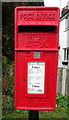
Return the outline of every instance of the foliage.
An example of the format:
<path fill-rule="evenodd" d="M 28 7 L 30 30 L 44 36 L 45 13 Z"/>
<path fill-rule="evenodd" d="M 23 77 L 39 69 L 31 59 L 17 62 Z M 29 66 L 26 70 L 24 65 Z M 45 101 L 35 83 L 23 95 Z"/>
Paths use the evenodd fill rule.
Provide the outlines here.
<path fill-rule="evenodd" d="M 3 109 L 2 107 L 3 114 L 6 114 L 14 111 L 14 107 L 13 102 L 14 104 L 13 99 L 13 98 L 9 96 L 3 95 L 2 103 L 3 107 L 2 105 Z"/>
<path fill-rule="evenodd" d="M 7 57 L 7 58 L 9 62 L 14 60 L 13 59 L 14 54 L 13 56 L 14 48 L 13 50 L 14 46 L 14 23 L 13 25 L 14 21 L 14 17 L 13 19 L 14 15 L 14 9 L 16 6 L 15 2 L 13 5 L 13 3 L 9 4 L 11 3 L 3 3 L 2 8 L 2 46 L 3 56 Z"/>
<path fill-rule="evenodd" d="M 66 107 L 67 109 L 68 105 L 68 97 L 66 96 L 61 95 L 57 95 L 56 100 L 57 104 L 57 108 Z"/>
<path fill-rule="evenodd" d="M 5 113 L 9 113 L 13 111 L 14 108 L 13 103 L 13 65 L 14 67 L 13 62 L 10 64 L 8 64 L 8 62 L 7 57 L 3 56 L 2 61 L 3 65 L 2 68 L 3 66 L 2 75 L 2 80 L 3 78 L 2 86 L 3 90 L 2 88 L 2 94 L 3 94 L 2 98 L 3 110 L 3 115 Z"/>
<path fill-rule="evenodd" d="M 3 82 L 2 86 L 3 90 L 2 88 L 3 92 L 2 90 L 3 95 L 8 95 L 12 97 L 13 95 L 13 66 L 14 68 L 13 62 L 10 64 L 8 64 L 8 61 L 6 57 L 4 55 L 3 57 L 3 62 L 2 60 L 3 65 L 2 68 L 3 66 L 2 72 L 2 76 L 3 80 L 2 84 Z"/>
<path fill-rule="evenodd" d="M 54 120 L 52 119 L 57 120 L 55 119 L 60 120 L 65 120 L 63 119 L 68 117 L 67 116 L 67 109 L 65 108 L 59 108 L 61 109 L 56 109 L 53 111 L 40 111 L 40 118 L 51 118 L 47 120 Z M 64 119 L 66 120 L 68 119 Z"/>

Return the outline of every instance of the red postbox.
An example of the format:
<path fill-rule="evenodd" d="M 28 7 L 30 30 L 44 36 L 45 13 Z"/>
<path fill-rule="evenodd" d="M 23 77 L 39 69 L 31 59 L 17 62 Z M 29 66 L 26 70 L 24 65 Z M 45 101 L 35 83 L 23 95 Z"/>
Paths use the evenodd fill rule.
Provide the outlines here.
<path fill-rule="evenodd" d="M 55 7 L 17 7 L 15 10 L 15 71 L 15 83 L 14 81 L 15 87 L 14 86 L 15 92 L 15 108 L 21 110 L 53 110 L 55 109 L 56 101 L 56 83 L 57 75 L 58 51 L 58 47 L 59 29 L 59 18 L 60 13 L 59 12 L 59 8 Z"/>

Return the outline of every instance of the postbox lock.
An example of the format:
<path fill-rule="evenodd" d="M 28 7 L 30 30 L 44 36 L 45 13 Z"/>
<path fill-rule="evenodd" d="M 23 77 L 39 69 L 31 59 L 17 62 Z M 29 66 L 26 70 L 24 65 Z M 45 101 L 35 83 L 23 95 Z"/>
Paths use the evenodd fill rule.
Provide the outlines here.
<path fill-rule="evenodd" d="M 36 51 L 34 53 L 34 58 L 40 58 L 40 52 Z"/>

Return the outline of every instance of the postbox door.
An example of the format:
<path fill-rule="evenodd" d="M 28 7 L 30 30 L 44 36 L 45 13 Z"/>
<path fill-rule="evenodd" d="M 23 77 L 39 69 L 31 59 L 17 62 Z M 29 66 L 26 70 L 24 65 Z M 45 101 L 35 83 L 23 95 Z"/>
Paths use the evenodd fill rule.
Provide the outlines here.
<path fill-rule="evenodd" d="M 16 75 L 15 82 L 16 86 L 15 87 L 17 88 L 15 88 L 17 92 L 16 91 L 16 96 L 15 96 L 16 98 L 15 105 L 17 109 L 27 109 L 32 110 L 30 109 L 38 110 L 36 109 L 43 110 L 49 110 L 47 109 L 53 110 L 55 107 L 55 103 L 56 97 L 55 99 L 56 93 L 56 80 L 57 64 L 57 53 L 55 52 L 51 53 L 53 52 L 40 52 L 40 58 L 34 58 L 34 52 L 28 51 L 30 52 L 19 52 L 17 53 L 16 51 L 16 63 L 17 63 L 15 75 Z M 35 67 L 36 68 L 32 68 L 37 70 L 36 66 L 37 67 L 41 67 L 39 69 L 41 73 L 41 68 L 43 69 L 41 75 L 40 82 L 38 77 L 40 77 L 38 73 L 35 72 L 37 71 L 32 70 L 31 67 Z M 30 72 L 31 69 L 32 71 L 31 75 L 29 74 Z M 29 77 L 31 77 L 31 81 L 29 81 Z M 33 71 L 36 74 L 35 76 L 34 76 Z M 42 65 L 37 65 L 38 63 Z M 32 87 L 30 84 L 30 83 L 33 85 Z M 37 86 L 37 84 L 41 84 L 39 85 Z M 39 90 L 37 87 L 39 86 Z M 35 78 L 36 75 L 37 77 L 37 80 L 36 77 Z M 38 91 L 41 90 L 43 91 Z M 34 80 L 36 79 L 36 81 Z"/>

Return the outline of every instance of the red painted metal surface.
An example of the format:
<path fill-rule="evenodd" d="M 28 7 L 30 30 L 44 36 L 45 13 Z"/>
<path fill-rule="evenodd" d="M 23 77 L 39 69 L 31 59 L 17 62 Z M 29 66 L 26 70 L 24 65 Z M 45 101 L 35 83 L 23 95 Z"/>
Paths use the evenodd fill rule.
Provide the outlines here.
<path fill-rule="evenodd" d="M 53 110 L 55 109 L 56 101 L 56 86 L 57 74 L 58 56 L 58 48 L 59 30 L 59 17 L 60 13 L 59 12 L 59 8 L 55 7 L 17 7 L 15 10 L 15 61 L 14 78 L 14 82 L 15 104 L 15 108 L 21 110 Z M 45 91 L 42 93 L 29 93 L 28 90 L 28 80 L 29 68 L 28 64 L 32 62 L 33 65 L 34 62 L 38 64 L 44 64 L 44 86 L 42 89 Z M 37 55 L 34 53 L 37 52 Z M 33 80 L 34 82 L 34 77 Z M 37 87 L 39 87 L 38 85 Z M 38 77 L 38 74 L 37 75 Z"/>

